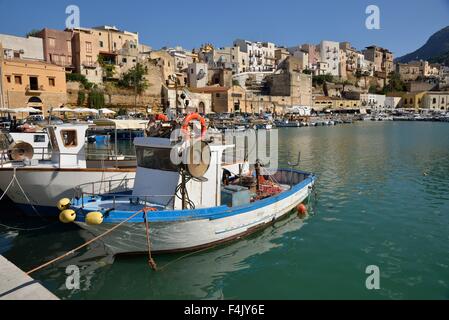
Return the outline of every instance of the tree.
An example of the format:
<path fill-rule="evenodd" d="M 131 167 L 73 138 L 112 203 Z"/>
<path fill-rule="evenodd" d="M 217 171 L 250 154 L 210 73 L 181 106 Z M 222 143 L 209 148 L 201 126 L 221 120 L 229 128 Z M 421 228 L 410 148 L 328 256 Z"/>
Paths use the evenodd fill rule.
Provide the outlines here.
<path fill-rule="evenodd" d="M 105 60 L 103 56 L 99 55 L 97 60 L 99 64 L 102 68 L 104 73 L 104 76 L 107 78 L 111 78 L 114 76 L 115 72 L 115 65 Z"/>
<path fill-rule="evenodd" d="M 33 29 L 27 33 L 26 36 L 27 37 L 37 37 L 40 32 L 41 31 L 37 29 Z"/>
<path fill-rule="evenodd" d="M 139 95 L 143 93 L 148 86 L 148 83 L 144 76 L 148 73 L 147 67 L 146 67 L 139 63 L 137 63 L 135 67 L 131 68 L 128 72 L 124 73 L 121 78 L 118 82 L 118 86 L 125 88 L 134 89 Z"/>
<path fill-rule="evenodd" d="M 389 92 L 403 92 L 407 91 L 407 89 L 406 85 L 401 79 L 398 73 L 393 72 L 388 76 L 389 80 L 389 83 L 383 88 L 382 92 L 385 94 Z"/>
<path fill-rule="evenodd" d="M 93 83 L 89 82 L 85 76 L 81 74 L 77 73 L 66 73 L 66 81 L 78 82 L 82 84 L 83 85 L 85 89 L 89 90 L 90 89 L 94 86 Z"/>
<path fill-rule="evenodd" d="M 103 108 L 105 104 L 104 93 L 103 91 L 98 89 L 99 88 L 94 88 L 89 92 L 88 99 L 88 106 L 89 108 L 98 109 Z"/>

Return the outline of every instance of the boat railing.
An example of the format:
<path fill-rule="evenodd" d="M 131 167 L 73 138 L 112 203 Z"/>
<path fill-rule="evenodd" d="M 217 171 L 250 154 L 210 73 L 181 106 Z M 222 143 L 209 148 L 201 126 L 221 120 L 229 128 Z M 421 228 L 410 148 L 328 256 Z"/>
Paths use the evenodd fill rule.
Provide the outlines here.
<path fill-rule="evenodd" d="M 124 179 L 101 181 L 89 183 L 77 186 L 74 190 L 74 198 L 77 199 L 83 209 L 87 204 L 92 203 L 92 199 L 95 198 L 101 197 L 103 201 L 109 200 L 113 208 L 116 208 L 116 204 L 119 203 L 128 202 L 132 204 L 149 205 L 158 205 L 166 207 L 170 206 L 173 207 L 174 201 L 176 195 L 140 195 L 132 194 L 135 179 L 133 178 Z"/>
<path fill-rule="evenodd" d="M 58 160 L 57 163 L 59 170 L 61 167 L 62 162 L 61 160 L 61 156 L 76 156 L 76 165 L 78 166 L 86 161 L 98 161 L 102 162 L 101 168 L 105 167 L 104 161 L 110 161 L 115 162 L 115 166 L 113 165 L 111 167 L 118 167 L 118 162 L 125 160 L 131 161 L 136 160 L 136 155 L 115 155 L 107 153 L 67 153 L 50 150 L 44 147 L 39 148 L 34 148 L 34 150 L 41 150 L 41 152 L 34 153 L 33 160 L 44 161 L 48 161 L 52 160 L 54 155 L 56 155 Z M 0 167 L 2 168 L 8 164 L 13 163 L 26 162 L 10 160 L 9 155 L 9 150 L 1 150 Z M 37 154 L 40 157 L 36 157 Z"/>
<path fill-rule="evenodd" d="M 123 193 L 131 191 L 134 185 L 135 178 L 125 178 L 123 179 L 110 180 L 102 181 L 92 182 L 80 185 L 75 188 L 75 197 L 79 197 L 83 196 L 94 197 L 101 195 Z"/>

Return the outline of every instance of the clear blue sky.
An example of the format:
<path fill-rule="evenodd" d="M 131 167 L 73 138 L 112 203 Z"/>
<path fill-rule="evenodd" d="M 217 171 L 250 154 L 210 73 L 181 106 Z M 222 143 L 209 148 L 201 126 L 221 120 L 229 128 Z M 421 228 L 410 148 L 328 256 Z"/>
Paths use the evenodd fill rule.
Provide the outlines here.
<path fill-rule="evenodd" d="M 65 7 L 70 4 L 79 5 L 81 12 L 81 26 L 88 27 L 103 25 L 115 25 L 119 28 L 131 31 L 139 31 L 141 42 L 156 48 L 167 46 L 181 45 L 188 49 L 199 46 L 203 43 L 210 42 L 217 46 L 231 45 L 235 38 L 270 41 L 280 45 L 290 46 L 306 42 L 317 43 L 321 40 L 350 41 L 358 49 L 373 44 L 387 47 L 394 52 L 396 57 L 415 50 L 423 44 L 430 35 L 449 24 L 449 0 L 408 1 L 404 0 L 287 0 L 229 0 L 159 1 L 146 0 L 136 1 L 70 0 L 57 0 L 22 1 L 0 0 L 0 33 L 24 35 L 30 30 L 45 27 L 63 29 L 65 25 Z M 365 25 L 365 8 L 371 4 L 379 5 L 381 12 L 381 30 L 366 30 Z"/>

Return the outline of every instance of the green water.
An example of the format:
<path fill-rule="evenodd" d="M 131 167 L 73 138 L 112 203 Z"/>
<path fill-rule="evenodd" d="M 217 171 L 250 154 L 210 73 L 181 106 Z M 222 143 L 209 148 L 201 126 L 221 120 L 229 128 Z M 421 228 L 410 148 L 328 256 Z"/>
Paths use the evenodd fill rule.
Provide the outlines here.
<path fill-rule="evenodd" d="M 72 299 L 118 298 L 133 299 L 348 299 L 449 299 L 449 123 L 424 123 L 373 122 L 329 127 L 280 129 L 279 135 L 282 162 L 288 161 L 288 151 L 293 161 L 298 150 L 302 153 L 301 168 L 318 174 L 317 197 L 312 216 L 304 222 L 293 216 L 248 238 L 223 247 L 189 256 L 175 255 L 156 256 L 156 263 L 165 269 L 156 273 L 150 270 L 144 257 L 121 258 L 114 261 L 104 253 L 101 243 L 33 276 L 61 298 Z M 56 224 L 43 230 L 31 231 L 13 231 L 0 227 L 0 253 L 27 270 L 84 242 L 90 235 L 73 227 Z M 65 288 L 65 266 L 76 263 L 81 269 L 81 290 L 70 291 Z M 380 269 L 380 290 L 368 291 L 365 286 L 367 265 L 377 265 Z M 20 226 L 25 227 L 38 226 L 43 222 L 36 221 Z"/>

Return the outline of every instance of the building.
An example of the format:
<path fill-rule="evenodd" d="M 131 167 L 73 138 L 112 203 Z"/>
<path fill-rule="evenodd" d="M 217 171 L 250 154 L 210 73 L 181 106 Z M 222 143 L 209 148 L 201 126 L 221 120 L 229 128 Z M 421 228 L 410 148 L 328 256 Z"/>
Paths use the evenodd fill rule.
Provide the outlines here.
<path fill-rule="evenodd" d="M 278 96 L 289 97 L 291 105 L 312 106 L 312 76 L 303 73 L 301 68 L 302 62 L 299 58 L 291 56 L 284 60 L 275 72 L 267 77 L 267 82 L 269 89 L 269 96 Z"/>
<path fill-rule="evenodd" d="M 384 109 L 385 109 L 386 100 L 386 96 L 385 95 L 366 93 L 362 93 L 361 92 L 360 97 L 361 106 L 367 108 L 365 109 L 370 109 L 374 111 L 380 111 Z"/>
<path fill-rule="evenodd" d="M 309 64 L 309 68 L 312 64 L 313 65 L 318 63 L 320 59 L 320 55 L 318 47 L 316 45 L 308 44 L 304 44 L 299 47 L 299 48 L 308 54 Z M 293 51 L 298 51 L 299 50 L 295 50 Z M 295 52 L 291 53 L 293 54 Z"/>
<path fill-rule="evenodd" d="M 321 41 L 319 46 L 320 58 L 319 62 L 326 62 L 328 65 L 328 73 L 339 78 L 340 74 L 340 45 L 338 42 L 330 41 Z"/>
<path fill-rule="evenodd" d="M 0 53 L 8 59 L 36 60 L 40 61 L 44 61 L 44 51 L 43 42 L 41 38 L 35 37 L 20 37 L 9 35 L 0 34 L 0 42 L 2 45 L 4 51 Z"/>
<path fill-rule="evenodd" d="M 103 79 L 103 70 L 98 60 L 100 52 L 99 41 L 97 34 L 93 30 L 84 28 L 78 28 L 76 29 L 66 30 L 72 33 L 72 41 L 73 63 L 75 67 L 75 72 L 84 75 L 89 82 L 96 83 L 102 83 Z"/>
<path fill-rule="evenodd" d="M 8 56 L 0 55 L 1 73 L 0 71 L 1 79 L 2 99 L 4 106 L 12 109 L 16 108 L 31 107 L 41 110 L 45 115 L 51 107 L 58 107 L 66 103 L 66 75 L 64 67 L 59 66 L 40 61 L 25 60 L 16 58 L 10 59 Z"/>
<path fill-rule="evenodd" d="M 363 52 L 366 60 L 368 60 L 374 63 L 374 71 L 376 76 L 381 78 L 386 79 L 390 73 L 394 71 L 393 55 L 394 54 L 387 49 L 372 45 L 374 46 L 365 47 L 367 48 Z"/>
<path fill-rule="evenodd" d="M 160 50 L 156 51 L 151 51 L 150 54 L 149 58 L 152 63 L 161 67 L 164 79 L 165 80 L 167 85 L 169 85 L 172 81 L 174 85 L 174 83 L 173 79 L 175 72 L 175 61 L 174 57 L 164 50 Z"/>
<path fill-rule="evenodd" d="M 288 49 L 287 49 L 283 47 L 280 47 L 275 49 L 275 65 L 278 66 L 286 59 L 291 55 Z"/>
<path fill-rule="evenodd" d="M 255 72 L 259 71 L 260 72 L 268 71 L 269 72 L 274 70 L 276 66 L 275 64 L 276 60 L 275 53 L 276 48 L 274 44 L 269 42 L 254 42 L 246 40 L 240 39 L 234 40 L 234 46 L 238 46 L 242 52 L 248 53 L 248 71 Z"/>
<path fill-rule="evenodd" d="M 239 46 L 227 47 L 219 48 L 215 48 L 210 44 L 204 44 L 200 50 L 199 56 L 201 60 L 207 63 L 210 69 L 215 69 L 220 68 L 231 69 L 233 74 L 236 74 L 248 71 L 248 55 L 246 52 L 242 52 Z"/>
<path fill-rule="evenodd" d="M 391 111 L 395 110 L 395 109 L 400 107 L 400 103 L 402 98 L 400 97 L 389 96 L 385 98 L 385 109 Z"/>
<path fill-rule="evenodd" d="M 305 70 L 309 70 L 309 55 L 306 51 L 300 50 L 296 51 L 295 51 L 293 55 L 294 57 L 299 59 L 299 69 L 303 71 Z"/>
<path fill-rule="evenodd" d="M 417 92 L 405 93 L 402 97 L 401 108 L 408 109 L 414 109 L 415 111 L 419 111 L 419 110 L 422 106 L 423 99 L 426 93 L 425 91 L 421 92 Z"/>
<path fill-rule="evenodd" d="M 67 31 L 62 31 L 45 28 L 35 35 L 43 40 L 43 48 L 44 58 L 46 62 L 54 64 L 66 68 L 67 71 L 72 71 L 74 68 L 73 60 L 72 39 L 72 33 Z"/>
<path fill-rule="evenodd" d="M 313 110 L 317 112 L 320 112 L 328 110 L 333 108 L 334 102 L 334 101 L 331 97 L 325 96 L 315 96 L 313 99 Z"/>
<path fill-rule="evenodd" d="M 423 98 L 421 107 L 425 109 L 428 109 L 436 111 L 449 111 L 449 91 L 444 91 L 440 92 L 427 92 L 424 96 Z"/>
<path fill-rule="evenodd" d="M 419 65 L 406 63 L 397 63 L 396 66 L 395 71 L 399 76 L 402 80 L 407 82 L 410 81 L 415 81 L 420 77 L 422 76 Z"/>
<path fill-rule="evenodd" d="M 192 92 L 197 93 L 207 94 L 211 94 L 212 98 L 212 102 L 211 111 L 217 113 L 247 112 L 246 101 L 246 93 L 244 89 L 239 86 L 226 87 L 212 86 L 191 89 Z"/>
<path fill-rule="evenodd" d="M 200 63 L 196 62 L 188 65 L 188 73 L 187 71 L 188 84 L 189 88 L 194 88 L 203 87 L 207 86 L 208 82 L 208 64 L 206 63 Z"/>

